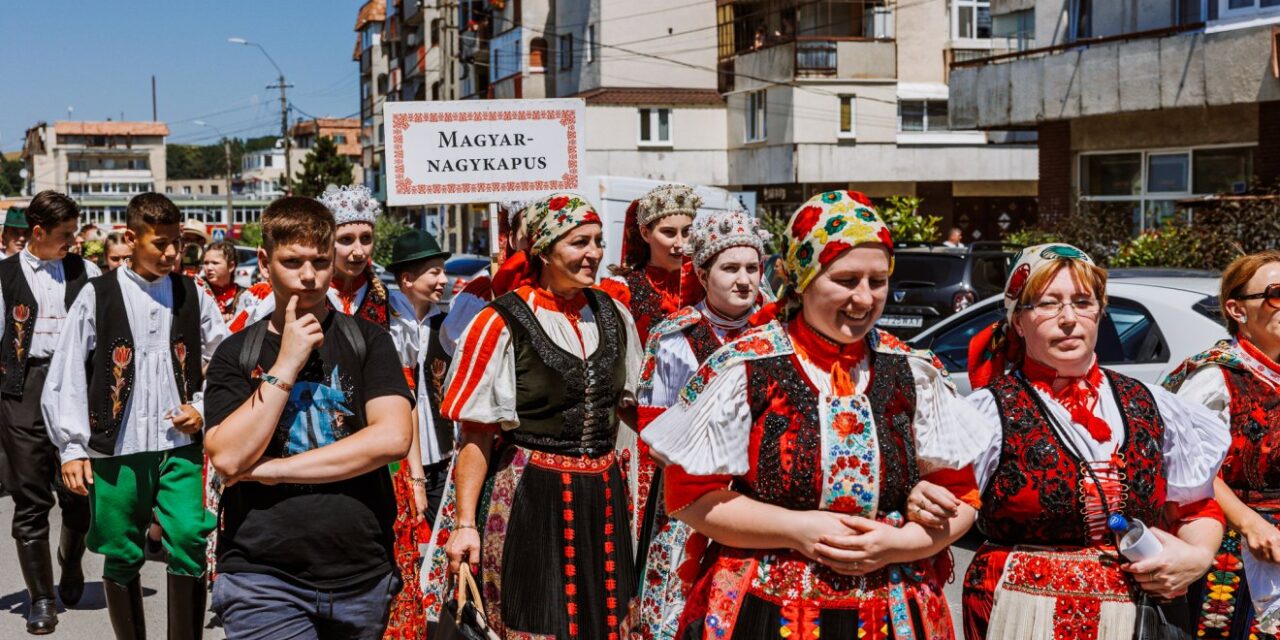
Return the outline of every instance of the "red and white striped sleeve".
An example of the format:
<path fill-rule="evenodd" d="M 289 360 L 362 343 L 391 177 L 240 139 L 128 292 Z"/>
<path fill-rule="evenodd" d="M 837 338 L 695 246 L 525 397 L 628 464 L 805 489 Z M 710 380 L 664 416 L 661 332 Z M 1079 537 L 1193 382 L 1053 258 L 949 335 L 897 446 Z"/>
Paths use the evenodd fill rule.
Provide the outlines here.
<path fill-rule="evenodd" d="M 500 426 L 506 430 L 517 427 L 515 362 L 510 333 L 501 315 L 491 307 L 485 307 L 466 329 L 454 355 L 446 381 L 441 410 L 442 415 L 457 422 Z"/>
<path fill-rule="evenodd" d="M 493 298 L 492 282 L 489 276 L 482 275 L 469 282 L 450 302 L 448 314 L 441 325 L 440 338 L 442 347 L 450 354 L 454 354 L 465 330 L 481 311 Z"/>

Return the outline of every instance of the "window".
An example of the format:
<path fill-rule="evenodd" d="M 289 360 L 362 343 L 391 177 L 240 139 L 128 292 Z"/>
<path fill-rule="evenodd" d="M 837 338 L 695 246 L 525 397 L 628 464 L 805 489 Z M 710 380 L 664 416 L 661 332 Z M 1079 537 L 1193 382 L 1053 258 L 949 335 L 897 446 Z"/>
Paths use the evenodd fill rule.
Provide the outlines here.
<path fill-rule="evenodd" d="M 529 65 L 532 72 L 541 72 L 545 70 L 548 46 L 545 38 L 539 37 L 535 37 L 530 42 Z"/>
<path fill-rule="evenodd" d="M 573 38 L 572 34 L 565 34 L 560 36 L 559 65 L 561 70 L 567 70 L 573 68 Z"/>
<path fill-rule="evenodd" d="M 1245 17 L 1260 14 L 1280 13 L 1280 0 L 1209 0 L 1219 3 L 1219 15 L 1224 18 Z"/>
<path fill-rule="evenodd" d="M 992 23 L 989 0 L 952 0 L 953 39 L 981 39 L 990 38 L 992 34 Z"/>
<path fill-rule="evenodd" d="M 597 45 L 595 25 L 588 25 L 586 30 L 584 48 L 584 52 L 585 62 L 589 63 L 594 61 L 597 57 L 597 53 L 596 49 Z"/>
<path fill-rule="evenodd" d="M 944 100 L 900 100 L 899 105 L 899 132 L 936 132 L 949 130 L 948 103 Z"/>
<path fill-rule="evenodd" d="M 838 137 L 843 138 L 856 138 L 856 97 L 852 95 L 843 95 L 839 97 L 839 116 Z"/>
<path fill-rule="evenodd" d="M 88 171 L 88 165 L 86 161 L 82 159 L 76 159 L 72 160 L 69 160 L 69 171 Z"/>
<path fill-rule="evenodd" d="M 333 137 L 334 143 L 339 145 L 347 143 L 347 136 L 344 134 L 335 134 Z"/>
<path fill-rule="evenodd" d="M 767 138 L 767 112 L 766 108 L 767 98 L 767 90 L 758 90 L 746 94 L 745 125 L 745 142 L 753 142 L 762 141 Z"/>
<path fill-rule="evenodd" d="M 267 168 L 272 167 L 272 156 L 268 155 L 262 156 L 262 167 Z"/>
<path fill-rule="evenodd" d="M 1020 51 L 1031 48 L 1035 39 L 1035 12 L 1032 8 L 1012 12 L 994 17 L 992 25 L 992 37 L 1006 39 L 1008 48 Z"/>
<path fill-rule="evenodd" d="M 1177 216 L 1189 221 L 1190 213 L 1179 210 L 1177 202 L 1188 197 L 1221 193 L 1236 193 L 1244 191 L 1252 174 L 1253 147 L 1209 147 L 1197 149 L 1122 152 L 1116 153 L 1081 154 L 1079 167 L 1081 200 L 1102 203 L 1117 203 L 1131 211 L 1134 233 L 1158 228 Z"/>
<path fill-rule="evenodd" d="M 218 185 L 210 185 L 210 191 L 211 195 L 219 195 L 219 189 Z"/>
<path fill-rule="evenodd" d="M 183 185 L 182 190 L 183 195 L 191 195 L 191 187 L 189 186 L 184 186 Z"/>
<path fill-rule="evenodd" d="M 671 142 L 670 121 L 670 109 L 664 108 L 640 108 L 639 112 L 640 124 L 640 145 L 664 145 L 669 146 Z"/>

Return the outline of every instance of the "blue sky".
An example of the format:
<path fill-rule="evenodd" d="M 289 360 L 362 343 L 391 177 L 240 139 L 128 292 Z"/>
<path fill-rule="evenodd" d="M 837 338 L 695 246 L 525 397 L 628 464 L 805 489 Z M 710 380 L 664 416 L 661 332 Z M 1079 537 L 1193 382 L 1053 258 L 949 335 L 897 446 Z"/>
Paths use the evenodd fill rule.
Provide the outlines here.
<path fill-rule="evenodd" d="M 72 120 L 102 120 L 149 120 L 151 116 L 150 76 L 156 75 L 159 120 L 169 122 L 172 143 L 211 143 L 219 139 L 213 130 L 190 122 L 200 118 L 231 136 L 241 137 L 279 133 L 279 94 L 265 87 L 274 83 L 276 71 L 257 48 L 227 43 L 232 35 L 261 43 L 282 68 L 290 85 L 289 98 L 297 109 L 291 117 L 352 115 L 359 110 L 358 63 L 351 60 L 356 34 L 352 29 L 361 1 L 323 0 L 82 0 L 15 1 L 0 3 L 0 151 L 20 150 L 25 130 L 38 122 L 68 119 L 67 106 L 73 107 Z"/>

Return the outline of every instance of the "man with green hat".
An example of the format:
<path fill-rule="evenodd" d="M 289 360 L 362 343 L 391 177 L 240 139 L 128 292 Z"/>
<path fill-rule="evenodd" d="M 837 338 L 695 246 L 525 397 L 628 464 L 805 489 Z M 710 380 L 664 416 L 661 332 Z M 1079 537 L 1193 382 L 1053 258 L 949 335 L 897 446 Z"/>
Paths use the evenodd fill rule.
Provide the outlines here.
<path fill-rule="evenodd" d="M 8 257 L 16 254 L 22 250 L 26 245 L 30 231 L 25 210 L 16 206 L 8 208 L 4 221 L 4 229 L 0 237 L 0 252 L 3 252 L 3 257 Z"/>
<path fill-rule="evenodd" d="M 433 236 L 425 231 L 413 230 L 398 237 L 394 243 L 388 269 L 393 272 L 403 297 L 395 297 L 405 308 L 398 309 L 399 317 L 392 321 L 391 334 L 400 354 L 405 371 L 415 388 L 418 425 L 408 459 L 413 485 L 416 514 L 433 524 L 447 478 L 447 470 L 454 451 L 455 437 L 454 424 L 439 414 L 445 375 L 451 359 L 440 343 L 440 328 L 446 316 L 438 307 L 448 282 L 444 264 L 451 254 L 442 250 Z"/>

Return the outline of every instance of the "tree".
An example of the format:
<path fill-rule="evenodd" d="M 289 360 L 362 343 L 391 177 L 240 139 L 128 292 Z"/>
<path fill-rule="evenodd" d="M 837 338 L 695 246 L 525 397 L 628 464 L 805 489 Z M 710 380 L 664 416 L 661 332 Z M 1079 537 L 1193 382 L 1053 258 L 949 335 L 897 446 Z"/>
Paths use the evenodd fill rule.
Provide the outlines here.
<path fill-rule="evenodd" d="M 23 167 L 22 161 L 18 159 L 6 159 L 0 156 L 0 195 L 7 195 L 5 196 L 18 195 L 22 191 L 23 181 L 19 173 Z"/>
<path fill-rule="evenodd" d="M 353 183 L 352 163 L 345 157 L 339 154 L 337 146 L 330 136 L 319 137 L 313 149 L 304 159 L 302 173 L 295 178 L 295 195 L 315 197 L 324 192 L 328 185 L 346 186 Z"/>

